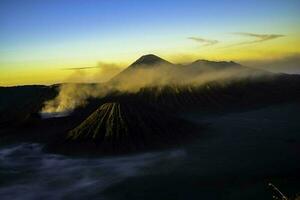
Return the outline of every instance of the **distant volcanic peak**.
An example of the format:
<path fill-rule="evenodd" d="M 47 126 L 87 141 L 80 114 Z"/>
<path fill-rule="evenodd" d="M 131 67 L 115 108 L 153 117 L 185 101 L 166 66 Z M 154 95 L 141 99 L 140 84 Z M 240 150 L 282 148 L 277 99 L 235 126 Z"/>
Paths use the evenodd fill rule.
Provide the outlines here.
<path fill-rule="evenodd" d="M 162 69 L 166 70 L 164 69 L 172 70 L 175 65 L 153 54 L 149 54 L 141 57 L 133 63 L 128 67 L 118 74 L 111 79 L 110 81 L 119 83 L 118 82 L 126 80 L 129 77 L 133 77 L 137 71 L 142 70 Z"/>
<path fill-rule="evenodd" d="M 144 66 L 150 65 L 148 66 L 159 64 L 166 64 L 170 65 L 171 63 L 153 54 L 147 54 L 149 55 L 144 55 L 137 60 L 132 64 L 129 66 L 133 66 L 146 65 Z"/>

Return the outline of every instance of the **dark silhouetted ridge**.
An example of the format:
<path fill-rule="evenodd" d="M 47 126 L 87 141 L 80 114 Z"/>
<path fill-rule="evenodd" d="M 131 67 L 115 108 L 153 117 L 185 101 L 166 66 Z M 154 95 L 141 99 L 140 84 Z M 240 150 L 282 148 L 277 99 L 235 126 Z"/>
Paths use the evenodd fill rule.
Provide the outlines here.
<path fill-rule="evenodd" d="M 232 68 L 242 68 L 244 67 L 235 62 L 231 61 L 212 61 L 200 59 L 193 62 L 194 63 L 189 64 L 189 66 L 196 67 L 204 67 L 202 66 L 209 67 L 211 69 L 217 70 L 221 69 Z"/>

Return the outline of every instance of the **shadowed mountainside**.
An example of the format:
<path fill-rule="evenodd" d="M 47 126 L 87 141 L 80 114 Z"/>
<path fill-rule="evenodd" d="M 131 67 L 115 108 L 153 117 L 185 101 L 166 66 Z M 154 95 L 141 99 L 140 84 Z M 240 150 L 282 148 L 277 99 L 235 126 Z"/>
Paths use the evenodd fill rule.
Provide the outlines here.
<path fill-rule="evenodd" d="M 173 116 L 155 108 L 140 104 L 135 104 L 131 102 L 109 102 L 102 105 L 88 117 L 78 126 L 72 130 L 68 132 L 66 138 L 61 140 L 64 142 L 56 143 L 49 147 L 65 153 L 74 152 L 79 147 L 80 151 L 107 153 L 121 153 L 132 152 L 140 150 L 144 150 L 161 147 L 165 147 L 174 144 L 178 144 L 190 136 L 195 128 L 195 126 L 191 123 Z"/>
<path fill-rule="evenodd" d="M 49 86 L 35 85 L 30 86 L 26 86 L 6 87 L 0 87 L 0 127 L 9 125 L 14 126 L 25 120 L 35 113 L 39 112 L 43 106 L 43 103 L 47 100 L 54 98 L 57 94 L 57 85 Z"/>

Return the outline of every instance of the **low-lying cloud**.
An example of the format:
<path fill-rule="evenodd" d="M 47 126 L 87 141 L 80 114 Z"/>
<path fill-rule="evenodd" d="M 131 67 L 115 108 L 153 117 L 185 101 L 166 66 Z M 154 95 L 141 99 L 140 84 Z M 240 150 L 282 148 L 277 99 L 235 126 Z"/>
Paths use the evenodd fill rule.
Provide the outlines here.
<path fill-rule="evenodd" d="M 300 74 L 300 54 L 294 54 L 290 55 L 277 58 L 260 60 L 253 60 L 243 61 L 243 64 L 254 67 L 267 70 L 273 72 L 278 72 L 292 74 Z"/>

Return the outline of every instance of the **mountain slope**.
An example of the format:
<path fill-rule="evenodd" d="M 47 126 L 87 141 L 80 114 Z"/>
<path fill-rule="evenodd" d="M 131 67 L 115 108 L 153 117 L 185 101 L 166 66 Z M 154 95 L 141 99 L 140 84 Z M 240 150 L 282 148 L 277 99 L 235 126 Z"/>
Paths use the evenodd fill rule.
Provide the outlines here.
<path fill-rule="evenodd" d="M 176 118 L 165 113 L 159 110 L 140 103 L 140 104 L 129 103 L 110 102 L 102 105 L 96 110 L 85 120 L 79 125 L 68 133 L 65 142 L 57 146 L 66 151 L 73 149 L 78 145 L 82 151 L 88 151 L 90 150 L 102 153 L 118 153 L 133 152 L 139 150 L 143 150 L 166 146 L 178 143 L 190 134 L 194 127 L 189 123 L 181 119 Z"/>
<path fill-rule="evenodd" d="M 177 65 L 171 63 L 157 56 L 152 54 L 148 54 L 141 57 L 134 62 L 125 69 L 111 79 L 108 83 L 114 85 L 116 85 L 121 84 L 125 82 L 129 82 L 138 81 L 139 78 L 142 77 L 142 79 L 149 79 L 150 84 L 154 81 L 155 81 L 164 77 L 168 74 L 173 73 L 176 68 Z M 147 74 L 147 76 L 144 75 Z"/>

